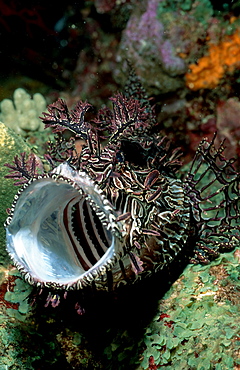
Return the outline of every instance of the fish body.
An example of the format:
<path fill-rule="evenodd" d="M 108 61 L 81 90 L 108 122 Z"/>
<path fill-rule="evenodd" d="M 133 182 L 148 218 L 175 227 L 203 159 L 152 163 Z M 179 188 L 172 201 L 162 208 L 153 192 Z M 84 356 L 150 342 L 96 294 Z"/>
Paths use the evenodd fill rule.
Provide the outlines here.
<path fill-rule="evenodd" d="M 178 178 L 177 173 L 180 166 L 178 149 L 171 149 L 168 139 L 152 132 L 155 122 L 154 114 L 148 102 L 143 96 L 138 97 L 118 94 L 112 99 L 113 109 L 101 109 L 94 122 L 86 121 L 85 116 L 91 105 L 80 101 L 74 110 L 69 111 L 65 103 L 61 100 L 49 106 L 49 112 L 44 114 L 43 121 L 47 127 L 51 126 L 59 136 L 55 143 L 51 145 L 46 159 L 51 167 L 50 171 L 44 171 L 44 165 L 33 154 L 27 159 L 24 154 L 14 160 L 9 177 L 20 179 L 23 185 L 16 196 L 6 223 L 7 249 L 15 264 L 29 283 L 37 286 L 63 290 L 82 289 L 87 285 L 102 290 L 111 290 L 125 284 L 131 283 L 171 264 L 185 248 L 191 246 L 190 261 L 205 263 L 219 255 L 219 251 L 233 248 L 238 242 L 240 214 L 239 209 L 239 174 L 235 171 L 232 160 L 226 160 L 223 155 L 223 142 L 218 149 L 214 147 L 214 139 L 209 142 L 205 139 L 201 142 L 185 179 Z M 65 140 L 61 133 L 67 130 L 72 133 L 72 142 Z M 75 142 L 80 139 L 84 144 L 80 153 L 76 150 Z"/>

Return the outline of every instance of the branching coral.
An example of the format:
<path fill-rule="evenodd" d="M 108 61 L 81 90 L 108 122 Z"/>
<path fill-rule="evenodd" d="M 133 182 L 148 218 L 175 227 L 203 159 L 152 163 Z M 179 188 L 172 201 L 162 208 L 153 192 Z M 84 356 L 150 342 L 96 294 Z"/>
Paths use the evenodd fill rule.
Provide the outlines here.
<path fill-rule="evenodd" d="M 40 119 L 39 120 L 39 116 L 46 108 L 46 102 L 44 97 L 39 93 L 34 93 L 32 100 L 30 95 L 22 88 L 19 88 L 14 91 L 13 97 L 13 101 L 10 99 L 5 99 L 0 103 L 1 111 L 0 117 L 2 121 L 9 127 L 17 133 L 25 137 L 29 131 L 35 131 L 39 130 L 42 131 L 44 127 Z"/>
<path fill-rule="evenodd" d="M 240 30 L 238 29 L 235 33 L 229 36 L 224 36 L 223 41 L 218 44 L 209 43 L 209 51 L 208 55 L 204 56 L 200 59 L 199 58 L 198 64 L 192 64 L 188 67 L 192 71 L 186 74 L 186 83 L 188 87 L 192 90 L 197 90 L 203 88 L 207 88 L 211 89 L 216 87 L 226 72 L 232 72 L 236 69 L 240 67 Z"/>

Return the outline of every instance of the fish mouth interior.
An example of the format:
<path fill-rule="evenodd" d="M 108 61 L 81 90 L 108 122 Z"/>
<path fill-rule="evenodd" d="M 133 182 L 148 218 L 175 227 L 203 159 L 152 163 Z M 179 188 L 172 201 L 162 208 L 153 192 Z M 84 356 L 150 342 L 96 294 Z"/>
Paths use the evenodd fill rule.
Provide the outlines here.
<path fill-rule="evenodd" d="M 116 236 L 111 229 L 109 206 L 106 206 L 100 193 L 93 189 L 88 183 L 86 187 L 77 188 L 63 179 L 42 178 L 32 182 L 23 191 L 17 201 L 11 221 L 7 228 L 7 249 L 17 266 L 25 272 L 29 274 L 34 283 L 40 283 L 46 285 L 66 285 L 71 286 L 84 277 L 97 275 L 97 270 L 111 261 L 115 257 Z M 89 195 L 89 188 L 92 193 Z"/>

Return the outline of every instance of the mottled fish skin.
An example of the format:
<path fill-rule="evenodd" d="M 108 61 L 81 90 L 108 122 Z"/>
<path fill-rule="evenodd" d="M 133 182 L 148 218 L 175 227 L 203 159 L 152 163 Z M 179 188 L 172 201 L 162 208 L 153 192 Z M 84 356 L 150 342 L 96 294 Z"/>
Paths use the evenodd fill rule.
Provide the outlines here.
<path fill-rule="evenodd" d="M 27 159 L 24 154 L 14 160 L 9 177 L 20 179 L 20 183 L 25 183 L 16 196 L 6 223 L 7 249 L 15 264 L 29 283 L 41 287 L 69 290 L 93 285 L 100 290 L 111 290 L 145 277 L 171 264 L 186 247 L 192 246 L 190 262 L 206 263 L 218 256 L 219 251 L 233 248 L 238 243 L 240 218 L 239 205 L 239 174 L 235 171 L 232 160 L 226 160 L 223 155 L 223 142 L 217 150 L 214 146 L 215 136 L 210 143 L 205 139 L 200 143 L 189 172 L 183 181 L 175 175 L 180 166 L 178 149 L 173 150 L 165 137 L 152 133 L 155 117 L 140 85 L 131 75 L 130 82 L 135 83 L 135 92 L 129 96 L 129 85 L 125 95 L 119 94 L 112 98 L 113 109 L 102 109 L 93 123 L 85 121 L 85 115 L 91 105 L 80 101 L 74 110 L 69 111 L 62 99 L 49 106 L 49 112 L 44 114 L 43 121 L 47 127 L 51 126 L 58 135 L 55 144 L 50 144 L 50 150 L 46 158 L 52 168 L 48 173 L 43 171 L 44 165 L 32 155 Z M 72 137 L 68 142 L 60 134 L 65 130 L 72 132 Z M 81 153 L 76 150 L 75 143 L 78 139 L 84 143 Z"/>

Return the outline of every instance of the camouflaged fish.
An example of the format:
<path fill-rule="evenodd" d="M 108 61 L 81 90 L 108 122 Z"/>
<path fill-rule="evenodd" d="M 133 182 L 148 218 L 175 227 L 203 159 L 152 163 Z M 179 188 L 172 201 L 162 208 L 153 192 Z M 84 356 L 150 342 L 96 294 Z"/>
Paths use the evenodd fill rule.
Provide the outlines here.
<path fill-rule="evenodd" d="M 48 113 L 44 113 L 43 122 L 57 133 L 56 142 L 51 144 L 45 159 L 50 167 L 48 173 L 40 160 L 32 153 L 27 159 L 24 153 L 16 157 L 13 164 L 6 164 L 11 170 L 9 177 L 19 179 L 18 183 L 23 185 L 17 194 L 6 221 L 7 249 L 15 264 L 30 284 L 53 289 L 73 290 L 91 286 L 101 290 L 111 290 L 162 269 L 176 259 L 184 248 L 191 248 L 190 262 L 206 262 L 218 256 L 220 251 L 230 249 L 237 245 L 240 220 L 239 203 L 239 174 L 235 171 L 232 160 L 226 160 L 223 155 L 223 143 L 216 150 L 213 139 L 210 143 L 204 139 L 200 144 L 189 171 L 184 180 L 179 179 L 176 174 L 180 166 L 178 149 L 172 150 L 168 139 L 152 132 L 156 118 L 140 84 L 133 80 L 123 94 L 118 94 L 111 98 L 112 109 L 102 108 L 92 122 L 86 119 L 91 104 L 80 101 L 73 110 L 69 110 L 64 101 L 60 99 L 48 107 Z"/>

